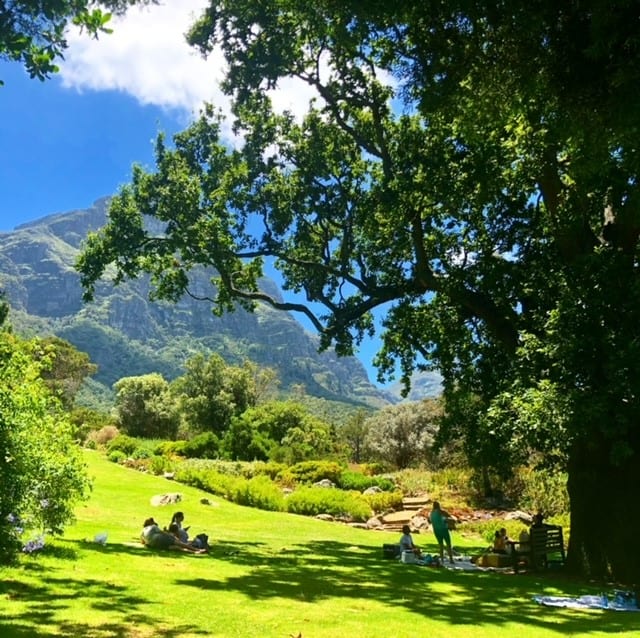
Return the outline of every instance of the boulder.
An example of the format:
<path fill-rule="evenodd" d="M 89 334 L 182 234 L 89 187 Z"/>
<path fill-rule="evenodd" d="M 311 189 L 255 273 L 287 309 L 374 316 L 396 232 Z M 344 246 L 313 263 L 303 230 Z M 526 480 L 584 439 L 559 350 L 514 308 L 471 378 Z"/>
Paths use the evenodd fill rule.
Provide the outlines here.
<path fill-rule="evenodd" d="M 505 520 L 517 520 L 528 526 L 530 526 L 533 522 L 533 517 L 526 512 L 518 510 L 512 512 L 508 512 L 505 516 Z"/>
<path fill-rule="evenodd" d="M 318 481 L 313 484 L 313 486 L 317 487 L 328 488 L 333 488 L 336 486 L 335 485 L 331 480 L 327 479 L 323 479 L 319 481 Z"/>
<path fill-rule="evenodd" d="M 165 494 L 159 495 L 154 495 L 150 500 L 151 505 L 155 507 L 179 503 L 182 499 L 182 495 L 179 493 L 169 493 Z"/>

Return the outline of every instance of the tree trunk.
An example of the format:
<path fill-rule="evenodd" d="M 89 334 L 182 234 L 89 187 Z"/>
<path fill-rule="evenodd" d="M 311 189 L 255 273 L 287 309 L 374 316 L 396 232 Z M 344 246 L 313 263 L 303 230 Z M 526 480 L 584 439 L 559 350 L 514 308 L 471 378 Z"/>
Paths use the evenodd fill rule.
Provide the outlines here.
<path fill-rule="evenodd" d="M 570 570 L 582 575 L 600 579 L 612 579 L 626 585 L 640 585 L 640 509 L 637 505 L 637 495 L 640 484 L 640 456 L 637 445 L 632 454 L 623 464 L 615 465 L 611 462 L 610 446 L 601 437 L 599 441 L 582 441 L 574 444 L 570 454 L 568 487 L 571 511 L 571 526 L 567 565 Z"/>

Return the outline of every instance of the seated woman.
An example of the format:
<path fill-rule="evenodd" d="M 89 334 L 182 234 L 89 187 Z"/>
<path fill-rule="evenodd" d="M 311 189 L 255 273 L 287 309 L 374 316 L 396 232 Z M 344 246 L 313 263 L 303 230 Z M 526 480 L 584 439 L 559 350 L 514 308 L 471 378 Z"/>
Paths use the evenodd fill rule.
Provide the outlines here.
<path fill-rule="evenodd" d="M 202 549 L 197 549 L 186 543 L 182 542 L 179 538 L 168 532 L 162 531 L 153 518 L 149 518 L 144 521 L 141 536 L 141 542 L 145 545 L 154 549 L 168 549 L 200 554 L 207 551 Z"/>
<path fill-rule="evenodd" d="M 503 535 L 502 530 L 496 530 L 494 537 L 493 546 L 491 552 L 501 554 L 507 554 L 506 530 Z"/>
<path fill-rule="evenodd" d="M 175 526 L 178 531 L 175 535 L 183 542 L 187 543 L 189 539 L 188 534 L 189 527 L 183 527 L 184 517 L 184 513 L 180 511 L 173 514 L 169 528 L 169 531 L 172 531 L 172 526 Z"/>
<path fill-rule="evenodd" d="M 421 551 L 413 542 L 413 540 L 410 532 L 411 532 L 409 525 L 404 525 L 402 528 L 402 535 L 399 543 L 401 552 L 412 552 L 419 559 L 422 555 Z"/>

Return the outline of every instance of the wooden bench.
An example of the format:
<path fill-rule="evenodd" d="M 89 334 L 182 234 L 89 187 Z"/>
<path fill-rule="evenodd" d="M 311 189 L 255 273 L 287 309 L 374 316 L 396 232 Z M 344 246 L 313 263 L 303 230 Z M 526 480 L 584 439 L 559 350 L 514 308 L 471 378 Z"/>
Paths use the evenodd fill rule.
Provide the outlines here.
<path fill-rule="evenodd" d="M 564 564 L 566 558 L 562 526 L 544 525 L 539 527 L 530 527 L 529 532 L 529 540 L 525 542 L 510 541 L 512 562 L 514 570 L 517 574 L 521 565 L 525 565 L 530 569 L 535 570 L 547 568 L 552 563 Z"/>

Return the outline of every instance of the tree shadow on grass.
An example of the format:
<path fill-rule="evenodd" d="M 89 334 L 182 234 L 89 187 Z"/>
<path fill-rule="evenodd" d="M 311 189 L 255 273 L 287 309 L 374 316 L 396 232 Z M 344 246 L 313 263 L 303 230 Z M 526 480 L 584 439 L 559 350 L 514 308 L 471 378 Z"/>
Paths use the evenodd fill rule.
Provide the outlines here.
<path fill-rule="evenodd" d="M 489 572 L 468 572 L 403 564 L 397 561 L 382 559 L 381 549 L 374 552 L 370 546 L 359 546 L 336 542 L 323 541 L 289 545 L 278 551 L 257 551 L 243 546 L 234 554 L 217 558 L 252 567 L 246 574 L 224 578 L 179 578 L 174 581 L 181 587 L 192 587 L 195 593 L 235 590 L 255 600 L 286 598 L 310 602 L 334 598 L 375 599 L 390 606 L 398 606 L 430 619 L 443 621 L 453 626 L 507 626 L 513 622 L 574 635 L 585 635 L 591 632 L 616 633 L 637 627 L 638 617 L 634 613 L 568 610 L 544 608 L 531 600 L 533 595 L 547 593 L 575 596 L 586 593 L 585 586 L 554 574 L 512 574 Z M 438 591 L 447 591 L 446 596 L 439 596 Z"/>
<path fill-rule="evenodd" d="M 148 604 L 147 600 L 133 593 L 130 587 L 115 584 L 107 580 L 95 578 L 78 578 L 70 580 L 55 577 L 40 566 L 37 584 L 11 579 L 0 579 L 0 598 L 20 604 L 21 611 L 12 610 L 10 619 L 0 616 L 0 637 L 5 638 L 44 638 L 50 636 L 76 636 L 84 638 L 123 638 L 134 635 L 132 631 L 135 627 L 152 628 L 154 634 L 169 638 L 178 638 L 186 633 L 207 635 L 199 627 L 185 625 L 169 627 L 160 624 L 156 618 L 142 612 L 142 608 Z M 96 626 L 59 620 L 70 606 L 71 599 L 75 602 L 78 598 L 85 599 L 86 607 L 98 611 L 108 611 L 110 621 Z M 36 565 L 26 565 L 27 570 L 34 569 Z"/>

